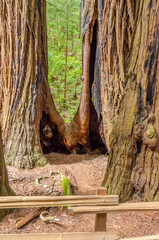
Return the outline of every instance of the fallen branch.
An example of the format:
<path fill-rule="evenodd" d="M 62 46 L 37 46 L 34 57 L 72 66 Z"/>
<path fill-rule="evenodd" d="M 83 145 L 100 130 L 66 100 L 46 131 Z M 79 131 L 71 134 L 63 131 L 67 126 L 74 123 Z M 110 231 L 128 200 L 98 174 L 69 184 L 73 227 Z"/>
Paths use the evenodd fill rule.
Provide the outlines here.
<path fill-rule="evenodd" d="M 49 208 L 47 207 L 42 207 L 44 208 L 40 208 L 36 209 L 29 214 L 23 218 L 16 224 L 16 228 L 19 229 L 28 223 L 35 218 L 39 216 L 42 212 L 47 210 Z"/>

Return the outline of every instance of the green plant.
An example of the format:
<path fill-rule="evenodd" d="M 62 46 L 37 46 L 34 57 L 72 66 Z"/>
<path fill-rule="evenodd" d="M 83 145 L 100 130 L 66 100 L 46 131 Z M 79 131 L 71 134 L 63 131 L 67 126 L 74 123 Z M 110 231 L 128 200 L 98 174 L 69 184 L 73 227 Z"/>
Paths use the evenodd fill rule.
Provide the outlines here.
<path fill-rule="evenodd" d="M 70 182 L 68 178 L 66 176 L 62 175 L 62 187 L 64 194 L 64 195 L 68 196 L 72 195 L 71 186 Z"/>

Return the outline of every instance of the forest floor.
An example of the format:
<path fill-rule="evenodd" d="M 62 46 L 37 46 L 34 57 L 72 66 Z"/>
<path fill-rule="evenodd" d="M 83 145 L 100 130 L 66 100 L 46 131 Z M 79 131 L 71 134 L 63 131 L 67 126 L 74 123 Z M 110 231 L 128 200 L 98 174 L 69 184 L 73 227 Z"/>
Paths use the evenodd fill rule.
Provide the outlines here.
<path fill-rule="evenodd" d="M 42 168 L 38 167 L 31 170 L 18 170 L 12 167 L 8 167 L 10 185 L 17 195 L 46 195 L 54 190 L 50 195 L 54 195 L 58 193 L 62 195 L 62 190 L 60 178 L 62 173 L 63 174 L 69 177 L 71 182 L 74 186 L 74 194 L 94 194 L 96 188 L 100 186 L 104 177 L 107 161 L 107 157 L 103 155 L 69 155 L 54 153 L 46 155 L 49 164 Z M 52 232 L 56 233 L 61 232 L 85 232 L 94 231 L 95 215 L 90 214 L 73 215 L 69 215 L 66 208 L 49 208 L 49 216 L 56 216 L 55 221 L 48 223 L 43 222 L 39 216 L 19 230 L 16 229 L 16 222 L 21 218 L 34 210 L 32 209 L 17 209 L 11 214 L 5 217 L 0 223 L 0 234 L 32 233 L 47 233 Z M 107 221 L 107 230 L 113 232 L 117 232 L 121 238 L 139 236 L 158 234 L 159 232 L 158 226 L 159 222 L 159 216 L 158 212 L 122 212 L 118 213 L 109 213 Z"/>

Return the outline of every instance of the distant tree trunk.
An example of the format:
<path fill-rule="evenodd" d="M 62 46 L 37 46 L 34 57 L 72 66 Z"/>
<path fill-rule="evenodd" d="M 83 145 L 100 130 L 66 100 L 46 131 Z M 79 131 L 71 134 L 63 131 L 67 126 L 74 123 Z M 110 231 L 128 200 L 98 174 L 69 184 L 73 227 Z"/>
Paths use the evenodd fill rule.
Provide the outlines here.
<path fill-rule="evenodd" d="M 96 34 L 99 40 L 96 52 L 96 62 L 95 73 L 94 100 L 96 109 L 102 120 L 101 128 L 105 142 L 109 151 L 109 159 L 105 177 L 103 184 L 108 190 L 108 194 L 118 194 L 123 201 L 134 197 L 147 200 L 159 199 L 159 137 L 159 123 L 158 119 L 159 113 L 158 111 L 159 107 L 159 57 L 159 1 L 143 0 L 138 1 L 122 0 L 118 1 L 112 0 L 105 1 L 99 0 L 94 4 L 95 0 L 92 0 L 89 8 L 85 6 L 86 16 L 91 14 L 91 10 L 94 5 L 94 16 L 96 11 L 98 12 L 98 27 Z M 86 4 L 91 1 L 88 0 Z"/>
<path fill-rule="evenodd" d="M 1 107 L 0 118 L 2 125 L 5 148 L 5 158 L 7 163 L 19 168 L 31 168 L 37 165 L 42 166 L 46 163 L 42 150 L 47 149 L 52 151 L 67 148 L 70 152 L 79 145 L 85 145 L 87 141 L 90 119 L 90 81 L 89 77 L 90 59 L 90 28 L 86 30 L 86 34 L 83 39 L 84 43 L 83 52 L 83 87 L 80 104 L 76 114 L 70 123 L 65 123 L 57 111 L 51 95 L 47 79 L 48 70 L 47 53 L 46 11 L 46 1 L 42 0 L 22 1 L 24 0 L 15 1 L 0 0 L 0 87 L 0 105 Z"/>
<path fill-rule="evenodd" d="M 69 5 L 68 0 L 66 0 L 66 37 L 65 42 L 66 46 L 65 49 L 65 71 L 64 86 L 64 104 L 66 104 L 66 94 L 67 88 L 66 90 L 67 75 L 67 65 L 68 51 L 68 23 L 69 19 L 67 18 L 69 17 L 68 13 L 69 15 L 68 10 L 69 12 L 68 6 L 69 8 L 68 3 Z"/>
<path fill-rule="evenodd" d="M 61 9 L 60 5 L 61 5 L 60 1 L 58 0 L 58 9 L 59 13 L 58 18 L 58 29 L 59 31 L 58 44 L 59 49 L 61 45 L 61 13 L 60 9 Z"/>
<path fill-rule="evenodd" d="M 6 196 L 15 195 L 13 191 L 12 190 L 9 185 L 7 172 L 4 160 L 3 149 L 1 134 L 1 126 L 0 128 L 0 196 Z M 9 210 L 0 210 L 0 220 L 8 213 L 11 211 Z"/>
<path fill-rule="evenodd" d="M 81 36 L 81 27 L 82 23 L 81 25 L 82 21 L 82 16 L 83 2 L 85 1 L 81 0 L 80 2 L 80 6 L 79 17 L 79 39 Z"/>

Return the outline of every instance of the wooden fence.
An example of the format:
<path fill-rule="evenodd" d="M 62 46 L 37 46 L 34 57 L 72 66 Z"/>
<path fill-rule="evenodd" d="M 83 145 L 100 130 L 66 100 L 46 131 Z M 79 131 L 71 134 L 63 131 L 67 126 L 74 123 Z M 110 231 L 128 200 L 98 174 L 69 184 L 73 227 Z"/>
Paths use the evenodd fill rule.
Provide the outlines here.
<path fill-rule="evenodd" d="M 115 240 L 119 239 L 116 233 L 112 233 L 106 232 L 106 227 L 107 213 L 111 212 L 122 211 L 153 211 L 159 210 L 159 202 L 150 202 L 130 203 L 126 203 L 118 204 L 118 196 L 114 195 L 106 195 L 106 191 L 103 187 L 96 190 L 96 195 L 78 196 L 39 196 L 25 197 L 21 196 L 7 197 L 0 197 L 0 209 L 13 208 L 43 207 L 71 206 L 68 211 L 73 214 L 96 214 L 95 225 L 95 232 L 85 233 L 68 233 L 52 234 L 54 233 L 47 234 L 43 233 L 43 234 L 0 234 L 0 240 L 74 240 Z M 137 238 L 127 238 L 123 240 L 159 240 L 159 235 L 154 236 L 150 236 Z"/>

